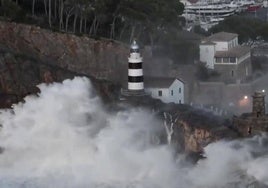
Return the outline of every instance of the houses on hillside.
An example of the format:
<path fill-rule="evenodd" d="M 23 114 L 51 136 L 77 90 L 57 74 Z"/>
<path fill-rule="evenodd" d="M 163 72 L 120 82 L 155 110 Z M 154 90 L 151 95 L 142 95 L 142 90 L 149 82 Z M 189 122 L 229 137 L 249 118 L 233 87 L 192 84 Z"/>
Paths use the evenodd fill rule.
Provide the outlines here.
<path fill-rule="evenodd" d="M 246 46 L 240 46 L 238 43 L 238 35 L 233 33 L 220 32 L 203 39 L 199 45 L 200 53 L 200 61 L 206 64 L 209 69 L 212 69 L 218 72 L 220 76 L 220 81 L 227 83 L 237 83 L 244 82 L 252 73 L 251 63 L 250 56 L 250 47 Z"/>
<path fill-rule="evenodd" d="M 251 60 L 251 50 L 249 46 L 242 46 L 238 44 L 238 35 L 233 33 L 219 32 L 203 39 L 202 40 L 199 46 L 200 54 L 200 62 L 205 63 L 210 70 L 216 71 L 219 75 L 212 77 L 205 81 L 198 81 L 193 90 L 193 103 L 200 103 L 204 105 L 215 106 L 227 109 L 232 109 L 233 112 L 239 113 L 247 111 L 250 107 L 251 103 L 249 102 L 248 98 L 256 89 L 260 90 L 264 89 L 263 85 L 259 84 L 263 79 L 253 80 Z"/>
<path fill-rule="evenodd" d="M 148 79 L 144 79 L 145 90 L 154 98 L 159 99 L 165 103 L 177 103 L 199 105 L 215 109 L 226 109 L 237 114 L 248 111 L 251 107 L 249 96 L 257 90 L 261 90 L 268 91 L 268 87 L 266 87 L 266 82 L 268 75 L 254 79 L 251 62 L 251 50 L 249 46 L 242 46 L 238 44 L 238 35 L 234 33 L 220 32 L 202 39 L 199 45 L 200 58 L 200 62 L 204 63 L 211 72 L 217 72 L 218 74 L 212 76 L 207 80 L 200 81 L 193 78 L 198 67 L 195 66 L 196 70 L 193 70 L 195 63 L 191 69 L 190 66 L 183 66 L 188 68 L 186 69 L 176 70 L 177 74 L 170 70 L 170 74 L 173 78 L 156 77 Z M 187 79 L 189 75 L 194 80 Z M 187 80 L 187 85 L 183 80 Z"/>
<path fill-rule="evenodd" d="M 199 45 L 200 55 L 200 61 L 206 65 L 208 69 L 220 73 L 204 81 L 195 80 L 195 72 L 198 71 L 198 67 L 194 63 L 190 66 L 184 66 L 188 69 L 183 69 L 183 65 L 180 70 L 169 70 L 169 77 L 157 77 L 157 73 L 153 77 L 149 77 L 145 73 L 143 81 L 142 67 L 143 67 L 141 55 L 140 57 L 138 51 L 134 51 L 132 46 L 130 56 L 129 62 L 128 77 L 128 85 L 130 86 L 144 83 L 144 87 L 137 87 L 133 88 L 128 87 L 128 94 L 134 95 L 141 94 L 151 95 L 152 98 L 160 99 L 163 103 L 190 104 L 199 104 L 202 106 L 229 109 L 239 112 L 248 111 L 250 104 L 246 97 L 250 95 L 257 89 L 266 90 L 263 86 L 260 81 L 250 80 L 252 75 L 251 56 L 250 47 L 238 45 L 238 35 L 233 33 L 220 32 L 202 39 Z M 155 69 L 151 66 L 151 72 L 154 72 Z M 243 109 L 240 111 L 234 108 L 237 107 Z M 192 80 L 186 77 L 190 75 Z M 187 85 L 186 83 L 182 80 L 187 80 Z M 163 66 L 167 65 L 162 62 Z M 138 60 L 135 58 L 139 56 Z"/>

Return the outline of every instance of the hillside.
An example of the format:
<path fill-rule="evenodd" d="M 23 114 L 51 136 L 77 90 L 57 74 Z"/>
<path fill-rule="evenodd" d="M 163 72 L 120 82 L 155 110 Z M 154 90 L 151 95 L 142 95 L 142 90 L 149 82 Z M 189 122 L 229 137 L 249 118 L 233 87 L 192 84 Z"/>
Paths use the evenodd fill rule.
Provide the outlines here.
<path fill-rule="evenodd" d="M 101 97 L 105 104 L 113 111 L 120 109 L 120 103 L 119 99 L 120 91 L 120 86 L 119 81 L 123 82 L 126 71 L 126 64 L 128 52 L 128 46 L 111 40 L 96 40 L 86 37 L 79 37 L 75 35 L 56 33 L 36 27 L 27 25 L 5 22 L 0 22 L 0 86 L 1 94 L 0 107 L 10 107 L 11 104 L 22 100 L 26 95 L 38 92 L 36 85 L 43 82 L 47 83 L 56 82 L 60 82 L 67 78 L 71 78 L 75 76 L 86 76 L 90 78 L 97 92 Z M 157 115 L 164 123 L 165 119 L 163 113 L 169 113 L 174 118 L 179 117 L 179 121 L 177 121 L 173 140 L 176 144 L 176 148 L 188 151 L 200 152 L 209 143 L 219 139 L 228 137 L 231 138 L 236 137 L 236 133 L 228 128 L 229 123 L 218 117 L 194 109 L 186 105 L 167 105 L 157 100 L 147 98 L 143 99 L 126 101 L 129 105 L 139 107 L 144 107 L 148 109 L 157 111 Z"/>

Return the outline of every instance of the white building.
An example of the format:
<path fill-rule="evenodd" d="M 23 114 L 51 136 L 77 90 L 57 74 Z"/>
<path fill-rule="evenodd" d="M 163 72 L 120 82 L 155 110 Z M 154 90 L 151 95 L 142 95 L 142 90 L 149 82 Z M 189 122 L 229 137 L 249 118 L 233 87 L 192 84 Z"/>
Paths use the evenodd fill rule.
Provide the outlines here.
<path fill-rule="evenodd" d="M 168 78 L 156 77 L 153 77 L 149 78 L 145 78 L 145 82 L 146 90 L 151 93 L 152 98 L 159 99 L 163 102 L 166 103 L 174 103 L 181 104 L 185 103 L 185 99 L 184 95 L 185 91 L 185 83 L 181 80 L 177 78 Z"/>
<path fill-rule="evenodd" d="M 211 42 L 203 42 L 199 45 L 200 51 L 200 61 L 206 63 L 207 67 L 211 69 L 214 69 L 214 57 L 216 49 L 215 48 L 215 43 Z"/>
<path fill-rule="evenodd" d="M 250 47 L 246 46 L 240 46 L 238 43 L 238 35 L 233 33 L 220 32 L 203 39 L 199 45 L 200 53 L 200 61 L 206 64 L 209 69 L 214 69 L 220 73 L 223 81 L 234 82 L 245 80 L 251 73 Z"/>
<path fill-rule="evenodd" d="M 206 38 L 202 40 L 200 46 L 199 45 L 200 51 L 200 60 L 201 62 L 205 62 L 207 64 L 208 68 L 214 69 L 215 60 L 215 56 L 216 52 L 224 52 L 233 51 L 231 50 L 235 47 L 239 47 L 238 42 L 238 35 L 233 33 L 221 32 L 220 32 Z"/>

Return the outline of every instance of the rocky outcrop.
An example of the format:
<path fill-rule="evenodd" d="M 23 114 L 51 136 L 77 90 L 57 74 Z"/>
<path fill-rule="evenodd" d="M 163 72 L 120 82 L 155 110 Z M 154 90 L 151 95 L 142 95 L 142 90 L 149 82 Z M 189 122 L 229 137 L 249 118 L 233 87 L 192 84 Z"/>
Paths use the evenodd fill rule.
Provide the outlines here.
<path fill-rule="evenodd" d="M 4 22 L 0 22 L 0 108 L 9 107 L 14 103 L 23 100 L 23 97 L 30 93 L 35 93 L 39 91 L 36 85 L 43 82 L 48 83 L 61 81 L 67 78 L 71 78 L 78 75 L 90 77 L 96 90 L 103 100 L 113 102 L 118 100 L 120 86 L 115 84 L 127 78 L 125 75 L 127 67 L 126 65 L 128 53 L 128 47 L 118 42 L 107 40 L 96 40 L 82 36 L 80 37 L 68 34 L 55 33 L 38 27 L 20 24 Z M 217 120 L 210 115 L 205 115 L 200 111 L 197 112 L 192 108 L 186 105 L 163 104 L 162 102 L 147 97 L 144 99 L 133 100 L 131 105 L 147 107 L 155 112 L 159 110 L 159 115 L 163 117 L 163 112 L 167 112 L 174 115 L 174 118 L 180 116 L 174 128 L 173 142 L 179 149 L 189 151 L 200 152 L 209 143 L 224 137 L 228 137 L 233 133 L 222 122 Z M 115 110 L 116 105 L 111 104 L 111 109 Z M 126 101 L 130 104 L 130 100 Z"/>
<path fill-rule="evenodd" d="M 204 147 L 211 143 L 221 139 L 233 139 L 239 136 L 237 132 L 231 128 L 231 122 L 218 116 L 216 116 L 210 113 L 204 112 L 200 110 L 196 110 L 190 107 L 182 109 L 178 109 L 177 114 L 179 118 L 174 127 L 174 134 L 173 141 L 175 145 L 179 150 L 183 150 L 189 152 L 202 152 Z"/>
<path fill-rule="evenodd" d="M 180 122 L 182 129 L 184 133 L 184 136 L 185 150 L 188 151 L 200 152 L 205 146 L 214 141 L 215 141 L 215 137 L 210 131 L 203 129 L 199 128 L 193 129 L 188 123 L 184 122 Z"/>
<path fill-rule="evenodd" d="M 212 113 L 203 111 L 199 109 L 196 109 L 188 105 L 168 104 L 164 104 L 159 100 L 148 98 L 140 100 L 127 100 L 133 106 L 140 106 L 149 108 L 152 111 L 157 114 L 158 118 L 163 122 L 163 128 L 162 132 L 161 139 L 164 143 L 168 142 L 167 140 L 168 134 L 172 134 L 171 139 L 171 144 L 175 147 L 176 151 L 185 151 L 188 153 L 202 153 L 205 146 L 209 144 L 218 140 L 225 139 L 234 139 L 240 136 L 237 131 L 233 129 L 231 121 L 222 117 L 212 114 Z"/>
<path fill-rule="evenodd" d="M 203 128 L 199 127 L 195 128 L 191 125 L 186 122 L 181 121 L 177 124 L 183 132 L 183 136 L 184 150 L 188 152 L 202 152 L 204 147 L 211 143 L 221 139 L 225 138 L 226 134 L 224 133 L 228 132 L 230 135 L 232 131 L 226 127 L 222 127 L 222 126 L 217 130 L 212 130 L 204 127 Z M 234 136 L 233 132 L 231 136 Z"/>
<path fill-rule="evenodd" d="M 74 35 L 58 33 L 47 30 L 34 26 L 0 21 L 0 92 L 1 96 L 0 103 L 0 107 L 8 107 L 13 103 L 21 100 L 26 95 L 30 93 L 37 93 L 36 85 L 43 82 L 48 83 L 55 81 L 61 81 L 67 78 L 70 78 L 76 75 L 86 76 L 90 77 L 93 81 L 100 95 L 104 95 L 103 99 L 108 100 L 115 97 L 120 88 L 114 89 L 114 92 L 109 91 L 114 87 L 119 87 L 110 82 L 118 83 L 118 80 L 124 80 L 123 72 L 127 67 L 125 63 L 127 60 L 128 48 L 121 43 L 109 40 L 97 40 L 82 36 L 80 37 Z M 104 81 L 97 80 L 108 80 L 108 82 Z"/>
<path fill-rule="evenodd" d="M 29 56 L 20 54 L 15 54 L 9 51 L 2 50 L 0 53 L 0 108 L 6 108 L 11 106 L 12 104 L 22 100 L 26 95 L 33 93 L 37 93 L 39 89 L 35 86 L 41 83 L 60 82 L 68 78 L 72 78 L 75 76 L 85 76 L 82 74 L 76 73 L 53 65 L 44 63 L 39 60 Z M 103 80 L 97 80 L 90 76 L 92 82 L 98 93 L 103 99 L 108 100 L 113 100 L 118 97 L 119 87 L 109 82 Z"/>
<path fill-rule="evenodd" d="M 128 53 L 128 47 L 121 43 L 115 41 L 102 39 L 103 40 L 97 40 L 84 36 L 78 36 L 54 32 L 34 26 L 0 21 L 0 49 L 5 49 L 17 54 L 26 54 L 45 63 L 69 70 L 70 71 L 92 76 L 98 79 L 105 79 L 115 81 L 122 80 L 122 73 L 125 73 L 127 68 L 126 64 Z"/>

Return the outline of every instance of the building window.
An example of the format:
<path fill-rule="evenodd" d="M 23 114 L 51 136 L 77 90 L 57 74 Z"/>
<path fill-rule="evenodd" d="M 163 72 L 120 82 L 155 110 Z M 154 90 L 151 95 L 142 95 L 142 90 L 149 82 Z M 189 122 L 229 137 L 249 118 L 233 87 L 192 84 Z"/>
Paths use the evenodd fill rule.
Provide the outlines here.
<path fill-rule="evenodd" d="M 162 96 L 162 91 L 160 89 L 158 92 L 158 96 Z"/>
<path fill-rule="evenodd" d="M 173 96 L 173 90 L 171 90 L 171 96 Z"/>
<path fill-rule="evenodd" d="M 229 58 L 228 57 L 224 57 L 223 60 L 224 63 L 229 63 Z"/>
<path fill-rule="evenodd" d="M 222 59 L 223 58 L 216 57 L 216 63 L 221 63 Z"/>
<path fill-rule="evenodd" d="M 250 127 L 248 127 L 248 134 L 250 135 L 252 131 L 252 128 Z"/>
<path fill-rule="evenodd" d="M 236 62 L 236 58 L 234 57 L 230 57 L 230 63 L 235 63 Z"/>
<path fill-rule="evenodd" d="M 179 88 L 179 93 L 181 93 L 181 88 Z"/>
<path fill-rule="evenodd" d="M 234 75 L 234 71 L 232 69 L 231 74 L 232 78 Z"/>
<path fill-rule="evenodd" d="M 181 104 L 181 100 L 179 100 L 179 104 Z"/>

